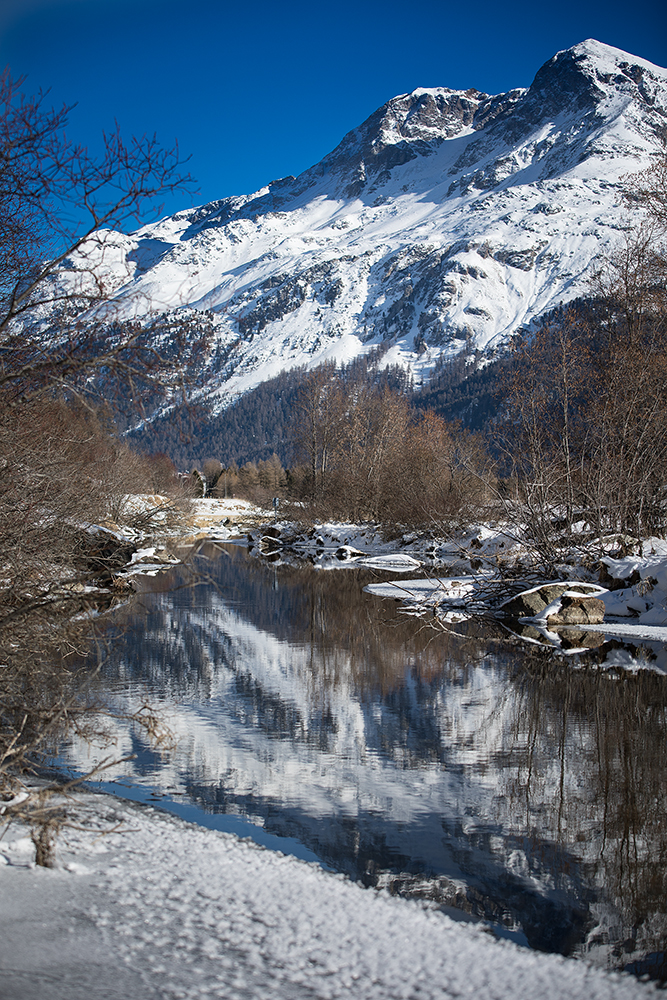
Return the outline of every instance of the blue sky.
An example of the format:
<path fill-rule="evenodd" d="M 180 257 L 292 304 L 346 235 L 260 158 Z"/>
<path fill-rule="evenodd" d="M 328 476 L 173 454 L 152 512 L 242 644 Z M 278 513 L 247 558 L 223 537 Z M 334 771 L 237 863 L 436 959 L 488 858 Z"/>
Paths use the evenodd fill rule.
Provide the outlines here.
<path fill-rule="evenodd" d="M 52 103 L 78 103 L 71 116 L 70 135 L 96 149 L 102 131 L 118 121 L 124 135 L 156 132 L 164 146 L 177 139 L 200 188 L 193 200 L 180 194 L 165 202 L 165 211 L 255 189 L 276 177 L 298 173 L 320 159 L 350 130 L 391 97 L 421 86 L 475 87 L 491 94 L 529 84 L 540 66 L 557 51 L 591 36 L 662 65 L 667 65 L 667 17 L 665 0 L 553 2 L 549 4 L 487 0 L 417 0 L 412 4 L 373 0 L 344 0 L 327 4 L 297 0 L 245 3 L 222 0 L 0 0 L 0 65 L 9 65 L 14 75 L 27 75 L 26 91 L 50 88 Z"/>

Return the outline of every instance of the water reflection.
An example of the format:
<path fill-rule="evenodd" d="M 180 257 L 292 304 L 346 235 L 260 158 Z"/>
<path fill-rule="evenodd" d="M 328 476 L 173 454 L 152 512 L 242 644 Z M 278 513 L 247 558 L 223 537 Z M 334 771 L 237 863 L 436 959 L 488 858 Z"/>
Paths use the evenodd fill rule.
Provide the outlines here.
<path fill-rule="evenodd" d="M 461 913 L 486 918 L 534 948 L 588 956 L 603 965 L 661 973 L 667 932 L 666 743 L 667 679 L 648 671 L 611 673 L 595 665 L 609 653 L 602 646 L 577 665 L 560 661 L 547 651 L 504 639 L 493 625 L 471 625 L 465 638 L 438 631 L 361 591 L 377 574 L 352 569 L 335 573 L 268 565 L 234 545 L 206 552 L 210 582 L 192 587 L 183 572 L 164 577 L 115 623 L 105 681 L 130 700 L 145 695 L 168 706 L 180 749 L 170 759 L 160 759 L 119 721 L 116 735 L 120 749 L 137 753 L 129 771 L 133 779 L 175 797 L 181 795 L 205 810 L 244 816 L 273 834 L 297 839 L 331 867 L 367 884 L 432 899 Z M 75 747 L 72 754 L 83 763 L 84 747 Z"/>

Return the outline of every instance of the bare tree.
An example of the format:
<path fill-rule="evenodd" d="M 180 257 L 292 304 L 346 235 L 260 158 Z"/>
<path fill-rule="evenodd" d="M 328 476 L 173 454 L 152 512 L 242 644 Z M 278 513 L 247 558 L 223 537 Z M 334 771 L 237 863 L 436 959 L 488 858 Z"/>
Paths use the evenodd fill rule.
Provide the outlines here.
<path fill-rule="evenodd" d="M 486 500 L 487 480 L 491 475 L 489 458 L 481 441 L 429 412 L 419 418 L 412 410 L 405 394 L 334 369 L 324 367 L 311 374 L 305 385 L 299 405 L 302 454 L 309 459 L 310 478 L 308 491 L 313 515 L 377 521 L 387 525 L 430 525 L 437 519 L 463 520 L 480 516 L 480 505 Z"/>
<path fill-rule="evenodd" d="M 126 380 L 141 378 L 155 365 L 154 353 L 142 325 L 121 321 L 108 306 L 109 293 L 114 290 L 108 264 L 116 250 L 112 231 L 140 220 L 161 194 L 191 188 L 191 176 L 183 173 L 178 148 L 164 149 L 153 135 L 124 141 L 117 126 L 103 137 L 103 151 L 97 158 L 68 139 L 64 130 L 72 108 L 49 109 L 45 93 L 26 98 L 21 92 L 23 80 L 13 80 L 7 70 L 0 78 L 0 385 L 6 397 L 15 401 L 53 387 L 80 388 L 92 372 L 114 373 Z"/>
<path fill-rule="evenodd" d="M 297 405 L 298 417 L 295 438 L 296 449 L 306 461 L 310 471 L 309 491 L 313 500 L 322 500 L 326 493 L 334 448 L 339 437 L 344 410 L 344 401 L 340 382 L 336 376 L 336 365 L 332 363 L 320 366 L 305 377 Z"/>
<path fill-rule="evenodd" d="M 93 619 L 85 614 L 93 601 L 111 601 L 111 595 L 91 597 L 87 583 L 100 570 L 111 580 L 110 563 L 96 540 L 100 530 L 94 527 L 108 517 L 116 499 L 138 486 L 151 470 L 114 437 L 112 429 L 91 402 L 96 390 L 124 379 L 126 397 L 133 382 L 148 382 L 166 367 L 152 347 L 144 327 L 119 321 L 107 306 L 110 289 L 103 264 L 114 243 L 110 230 L 139 219 L 157 195 L 189 186 L 176 147 L 164 151 L 153 136 L 124 142 L 117 128 L 106 136 L 99 158 L 67 139 L 64 130 L 71 108 L 49 109 L 45 95 L 23 97 L 21 85 L 6 72 L 0 78 L 0 664 L 0 794 L 10 793 L 22 774 L 43 762 L 72 724 L 87 731 L 86 651 L 96 631 Z"/>
<path fill-rule="evenodd" d="M 582 430 L 586 431 L 585 411 L 600 390 L 599 374 L 593 361 L 590 327 L 586 316 L 571 307 L 545 319 L 535 331 L 515 345 L 505 401 L 505 427 L 497 440 L 504 452 L 509 478 L 517 484 L 517 494 L 508 506 L 508 512 L 523 525 L 529 540 L 550 568 L 563 554 L 563 548 L 571 544 L 569 533 L 576 507 L 581 501 L 579 486 Z"/>
<path fill-rule="evenodd" d="M 599 528 L 641 536 L 646 533 L 662 534 L 667 526 L 664 468 L 667 452 L 667 257 L 665 205 L 667 201 L 667 156 L 663 155 L 651 168 L 628 182 L 626 198 L 629 207 L 643 209 L 643 216 L 635 216 L 618 247 L 602 263 L 595 290 L 606 306 L 597 328 L 597 359 L 599 392 L 591 396 L 588 430 L 583 444 L 585 492 L 588 505 L 595 510 Z"/>
<path fill-rule="evenodd" d="M 601 261 L 594 288 L 597 302 L 586 312 L 571 307 L 549 318 L 516 350 L 506 398 L 505 447 L 518 488 L 514 513 L 547 566 L 552 567 L 573 543 L 570 531 L 575 519 L 587 522 L 599 538 L 611 532 L 631 535 L 662 534 L 667 527 L 667 499 L 664 469 L 667 458 L 667 253 L 664 216 L 666 170 L 664 159 L 634 180 L 628 203 L 645 211 L 643 217 L 631 220 L 621 243 Z"/>

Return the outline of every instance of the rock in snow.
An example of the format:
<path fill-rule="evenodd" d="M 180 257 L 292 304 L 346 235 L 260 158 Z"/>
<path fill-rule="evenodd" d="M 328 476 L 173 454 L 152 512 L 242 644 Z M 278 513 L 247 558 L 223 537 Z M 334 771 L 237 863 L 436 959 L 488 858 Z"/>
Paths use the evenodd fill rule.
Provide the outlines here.
<path fill-rule="evenodd" d="M 522 592 L 502 603 L 498 609 L 500 614 L 515 618 L 533 618 L 545 621 L 555 615 L 564 607 L 580 608 L 582 612 L 581 616 L 573 615 L 568 624 L 600 623 L 603 619 L 605 607 L 603 602 L 599 599 L 601 594 L 605 592 L 604 588 L 594 584 L 589 584 L 578 581 L 566 581 L 541 585 Z M 583 610 L 590 608 L 592 616 Z"/>
<path fill-rule="evenodd" d="M 562 625 L 600 624 L 604 621 L 605 605 L 601 599 L 593 597 L 579 596 L 572 594 L 566 594 L 561 597 L 559 608 L 547 616 L 547 625 L 549 629 Z"/>

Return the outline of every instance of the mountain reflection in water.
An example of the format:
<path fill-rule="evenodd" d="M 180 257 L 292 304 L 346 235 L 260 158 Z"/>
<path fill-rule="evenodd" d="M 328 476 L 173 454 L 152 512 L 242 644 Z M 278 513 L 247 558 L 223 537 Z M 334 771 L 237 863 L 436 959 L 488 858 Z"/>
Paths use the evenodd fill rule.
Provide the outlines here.
<path fill-rule="evenodd" d="M 598 964 L 663 978 L 667 928 L 667 716 L 667 678 L 648 671 L 609 673 L 592 663 L 568 661 L 503 640 L 494 625 L 470 624 L 465 638 L 438 630 L 363 592 L 364 584 L 385 577 L 367 570 L 325 572 L 265 563 L 236 545 L 209 547 L 202 565 L 209 579 L 193 586 L 185 569 L 143 582 L 147 589 L 131 607 L 114 617 L 103 683 L 131 704 L 142 698 L 164 707 L 179 744 L 176 752 L 161 759 L 120 719 L 117 724 L 117 748 L 138 756 L 117 771 L 169 798 L 191 801 L 203 811 L 240 815 L 272 834 L 296 839 L 330 867 L 366 884 L 435 901 L 449 912 L 490 921 L 497 930 L 539 949 L 592 958 Z M 72 761 L 89 768 L 89 750 L 74 744 Z"/>

